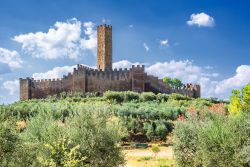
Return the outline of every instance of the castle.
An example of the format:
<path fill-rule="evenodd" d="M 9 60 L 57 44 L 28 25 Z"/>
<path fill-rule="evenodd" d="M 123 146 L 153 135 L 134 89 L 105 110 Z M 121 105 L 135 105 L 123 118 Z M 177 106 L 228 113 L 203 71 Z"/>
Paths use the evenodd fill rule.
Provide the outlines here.
<path fill-rule="evenodd" d="M 166 93 L 168 94 L 173 93 L 178 93 L 192 97 L 196 98 L 200 96 L 200 86 L 198 85 L 187 84 L 181 88 L 175 89 L 164 83 L 163 84 L 163 80 L 158 78 L 154 76 L 148 75 L 145 71 L 144 65 L 140 66 L 141 65 L 133 66 L 129 69 L 112 69 L 112 26 L 108 25 L 101 25 L 97 27 L 97 69 L 93 69 L 85 66 L 79 65 L 74 69 L 73 73 L 70 73 L 62 78 L 56 79 L 35 80 L 32 78 L 26 78 L 24 79 L 20 78 L 20 100 L 26 100 L 34 98 L 46 98 L 47 96 L 60 94 L 62 92 L 98 92 L 102 93 L 108 90 L 117 91 L 128 91 L 143 92 Z"/>

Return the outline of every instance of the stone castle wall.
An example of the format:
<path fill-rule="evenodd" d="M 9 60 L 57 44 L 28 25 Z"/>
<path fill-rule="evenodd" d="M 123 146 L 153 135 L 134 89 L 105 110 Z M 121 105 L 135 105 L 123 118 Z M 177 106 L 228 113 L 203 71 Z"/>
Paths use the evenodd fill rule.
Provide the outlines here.
<path fill-rule="evenodd" d="M 60 79 L 55 79 L 35 80 L 31 78 L 20 79 L 20 96 L 21 100 L 25 100 L 33 98 L 45 98 L 52 95 L 57 95 L 63 92 L 98 92 L 102 93 L 108 90 L 117 91 L 153 92 L 156 93 L 178 93 L 186 95 L 190 97 L 200 97 L 198 84 L 193 86 L 189 84 L 183 88 L 177 89 L 173 89 L 164 83 L 163 83 L 162 79 L 149 75 L 145 72 L 144 66 L 133 66 L 129 69 L 121 69 L 107 70 L 103 71 L 86 67 L 79 64 L 74 70 L 74 72 L 67 75 Z"/>

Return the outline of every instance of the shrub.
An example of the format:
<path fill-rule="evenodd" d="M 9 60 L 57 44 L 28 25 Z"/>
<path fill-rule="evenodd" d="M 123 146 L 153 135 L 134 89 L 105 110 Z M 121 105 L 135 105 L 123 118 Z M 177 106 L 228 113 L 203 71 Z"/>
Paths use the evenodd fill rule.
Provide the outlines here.
<path fill-rule="evenodd" d="M 77 113 L 77 116 L 70 119 L 69 122 L 68 134 L 74 145 L 80 145 L 79 152 L 87 158 L 84 160 L 94 167 L 110 167 L 117 166 L 124 163 L 123 154 L 122 156 L 121 148 L 117 146 L 117 142 L 123 137 L 122 128 L 119 128 L 121 125 L 115 122 L 109 123 L 111 115 L 107 110 L 107 108 L 101 108 L 93 105 L 82 109 Z"/>
<path fill-rule="evenodd" d="M 51 144 L 46 144 L 44 145 L 46 149 L 46 154 L 38 157 L 39 162 L 44 166 L 48 167 L 61 166 L 72 167 L 81 166 L 85 166 L 87 165 L 82 162 L 85 160 L 85 157 L 82 157 L 79 151 L 79 149 L 80 145 L 74 146 L 73 147 L 70 141 L 64 138 L 62 138 L 57 141 L 56 141 Z"/>
<path fill-rule="evenodd" d="M 139 99 L 139 93 L 131 91 L 126 91 L 128 92 L 124 92 L 124 97 L 125 95 L 124 100 L 125 102 L 136 101 L 140 100 Z"/>
<path fill-rule="evenodd" d="M 138 161 L 148 161 L 152 159 L 152 157 L 148 156 L 144 156 L 140 158 L 139 157 Z"/>
<path fill-rule="evenodd" d="M 197 133 L 197 129 L 196 125 L 188 122 L 177 122 L 179 123 L 175 126 L 174 135 L 174 143 L 173 147 L 174 153 L 174 157 L 177 164 L 182 167 L 191 166 L 197 166 L 196 162 L 195 164 L 195 159 L 197 155 L 197 151 L 196 153 L 197 147 L 197 139 L 198 141 Z"/>
<path fill-rule="evenodd" d="M 249 145 L 250 147 L 249 139 L 250 115 L 245 114 L 235 117 L 234 116 L 226 117 L 211 113 L 203 120 L 199 120 L 195 118 L 185 121 L 180 122 L 176 125 L 174 133 L 174 154 L 176 162 L 179 166 L 245 166 L 249 166 L 250 162 L 247 156 L 247 151 L 249 151 Z"/>
<path fill-rule="evenodd" d="M 167 94 L 158 93 L 156 96 L 157 96 L 157 101 L 160 102 L 167 102 L 169 98 L 169 95 Z"/>
<path fill-rule="evenodd" d="M 119 103 L 123 102 L 124 100 L 124 93 L 122 92 L 106 91 L 104 94 L 104 97 L 109 100 L 111 101 L 115 101 Z"/>
<path fill-rule="evenodd" d="M 140 94 L 140 101 L 145 102 L 149 101 L 153 101 L 156 100 L 156 95 L 154 93 L 150 92 L 144 92 Z"/>
<path fill-rule="evenodd" d="M 169 98 L 173 100 L 191 100 L 191 98 L 187 96 L 181 94 L 173 93 L 172 93 Z"/>
<path fill-rule="evenodd" d="M 35 146 L 26 151 L 35 153 L 27 156 L 34 157 L 32 164 L 43 164 L 49 166 L 58 163 L 56 160 L 61 159 L 59 162 L 63 164 L 65 160 L 70 160 L 71 164 L 80 162 L 94 167 L 97 166 L 115 166 L 123 164 L 123 158 L 121 150 L 117 145 L 118 141 L 122 138 L 125 132 L 120 123 L 115 119 L 111 119 L 112 116 L 107 107 L 100 106 L 91 104 L 92 105 L 79 106 L 75 107 L 75 113 L 69 115 L 64 123 L 60 120 L 55 120 L 52 113 L 42 113 L 33 118 L 29 121 L 27 121 L 27 128 L 24 133 L 21 134 L 21 138 L 23 142 L 28 144 L 28 146 L 34 145 Z M 55 155 L 52 153 L 57 150 L 61 153 Z M 69 143 L 60 139 L 66 139 L 72 142 Z M 70 153 L 73 157 L 68 156 Z M 29 162 L 29 158 L 25 161 Z M 31 166 L 27 164 L 23 166 Z"/>
<path fill-rule="evenodd" d="M 160 151 L 160 147 L 158 145 L 154 144 L 154 146 L 153 144 L 151 149 L 155 156 L 155 158 Z"/>
<path fill-rule="evenodd" d="M 19 140 L 18 135 L 15 129 L 15 125 L 13 121 L 4 121 L 3 123 L 1 119 L 0 126 L 0 161 L 1 165 L 5 166 L 9 166 L 13 160 L 14 159 L 13 155 L 17 149 L 17 145 L 19 144 Z"/>

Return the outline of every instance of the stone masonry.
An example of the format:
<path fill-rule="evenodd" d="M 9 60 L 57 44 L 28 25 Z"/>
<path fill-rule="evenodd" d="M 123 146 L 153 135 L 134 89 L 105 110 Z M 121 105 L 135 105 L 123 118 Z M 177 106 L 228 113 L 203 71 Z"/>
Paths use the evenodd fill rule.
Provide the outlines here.
<path fill-rule="evenodd" d="M 196 98 L 200 96 L 200 86 L 196 85 L 188 84 L 181 88 L 175 89 L 164 83 L 162 79 L 149 75 L 145 71 L 144 65 L 140 66 L 139 65 L 135 66 L 134 65 L 129 69 L 112 69 L 112 27 L 109 25 L 101 25 L 97 27 L 97 69 L 94 69 L 80 65 L 77 65 L 73 72 L 68 74 L 62 78 L 56 79 L 35 80 L 32 78 L 26 78 L 24 79 L 20 78 L 20 100 L 26 100 L 34 98 L 46 98 L 47 96 L 60 94 L 62 92 L 79 92 L 83 93 L 88 92 L 98 92 L 102 93 L 108 90 L 117 91 L 128 91 L 143 92 L 166 93 L 168 94 L 173 93 L 178 93 L 192 97 Z"/>

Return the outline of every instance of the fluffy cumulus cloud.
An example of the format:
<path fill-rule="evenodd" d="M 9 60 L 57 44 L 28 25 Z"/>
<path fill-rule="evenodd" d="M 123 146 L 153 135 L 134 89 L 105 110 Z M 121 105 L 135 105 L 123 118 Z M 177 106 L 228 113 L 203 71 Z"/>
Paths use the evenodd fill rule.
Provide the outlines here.
<path fill-rule="evenodd" d="M 215 88 L 215 93 L 219 95 L 220 94 L 222 94 L 228 90 L 236 89 L 240 89 L 245 85 L 250 82 L 250 66 L 248 65 L 240 65 L 236 70 L 236 74 L 232 77 L 225 79 L 217 83 L 216 87 Z"/>
<path fill-rule="evenodd" d="M 160 45 L 163 46 L 169 46 L 169 42 L 166 38 L 165 40 L 160 40 Z"/>
<path fill-rule="evenodd" d="M 135 62 L 133 63 L 127 60 L 123 60 L 113 63 L 113 68 L 124 68 L 122 69 L 127 68 L 131 68 L 132 65 L 140 65 L 143 63 Z"/>
<path fill-rule="evenodd" d="M 37 79 L 51 79 L 62 78 L 64 74 L 65 75 L 69 73 L 74 71 L 72 70 L 77 66 L 64 66 L 62 67 L 56 67 L 51 70 L 48 71 L 43 73 L 34 73 L 32 76 L 32 78 Z"/>
<path fill-rule="evenodd" d="M 215 26 L 215 23 L 214 18 L 205 13 L 201 12 L 203 13 L 192 14 L 190 17 L 190 20 L 186 23 L 190 26 L 195 26 L 195 25 L 199 27 L 211 27 Z"/>
<path fill-rule="evenodd" d="M 18 93 L 19 89 L 19 80 L 7 80 L 9 81 L 4 81 L 3 84 L 2 88 L 7 90 L 9 93 L 9 95 L 13 95 Z"/>
<path fill-rule="evenodd" d="M 84 50 L 89 50 L 94 52 L 96 45 L 96 32 L 94 29 L 94 24 L 91 22 L 87 22 L 83 23 L 74 18 L 66 22 L 56 22 L 53 27 L 48 30 L 48 32 L 40 32 L 24 34 L 18 35 L 13 38 L 13 40 L 21 44 L 22 44 L 22 49 L 27 53 L 32 55 L 33 57 L 47 59 L 56 59 L 60 58 L 67 57 L 71 59 L 75 59 L 82 54 Z"/>
<path fill-rule="evenodd" d="M 32 78 L 37 79 L 35 80 L 40 79 L 54 79 L 61 78 L 64 76 L 62 75 L 67 75 L 68 73 L 72 73 L 74 68 L 76 68 L 76 64 L 75 66 L 68 66 L 56 67 L 51 70 L 47 71 L 48 72 L 34 73 L 32 76 Z M 92 67 L 90 68 L 95 68 L 95 66 L 91 66 L 93 67 L 87 65 L 83 65 L 85 66 Z"/>
<path fill-rule="evenodd" d="M 143 43 L 143 46 L 146 52 L 148 52 L 150 49 L 146 43 Z"/>
<path fill-rule="evenodd" d="M 21 57 L 17 51 L 11 51 L 7 49 L 3 48 L 0 48 L 0 63 L 5 64 L 11 68 L 12 70 L 18 68 L 20 68 L 23 61 L 22 61 Z"/>

